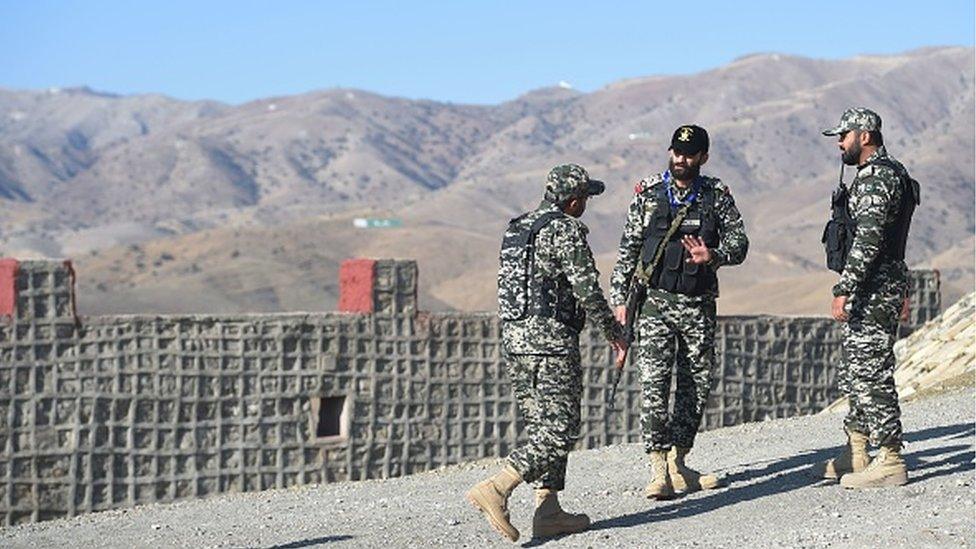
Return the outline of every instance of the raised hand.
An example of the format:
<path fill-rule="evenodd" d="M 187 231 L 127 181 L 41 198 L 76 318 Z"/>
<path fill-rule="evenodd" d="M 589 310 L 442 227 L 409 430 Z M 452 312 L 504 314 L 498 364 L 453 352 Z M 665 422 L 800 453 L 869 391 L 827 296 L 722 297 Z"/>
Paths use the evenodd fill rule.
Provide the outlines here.
<path fill-rule="evenodd" d="M 682 245 L 688 252 L 690 257 L 685 260 L 689 263 L 701 264 L 708 263 L 712 258 L 711 252 L 703 240 L 699 237 L 689 235 L 685 235 L 681 241 Z"/>

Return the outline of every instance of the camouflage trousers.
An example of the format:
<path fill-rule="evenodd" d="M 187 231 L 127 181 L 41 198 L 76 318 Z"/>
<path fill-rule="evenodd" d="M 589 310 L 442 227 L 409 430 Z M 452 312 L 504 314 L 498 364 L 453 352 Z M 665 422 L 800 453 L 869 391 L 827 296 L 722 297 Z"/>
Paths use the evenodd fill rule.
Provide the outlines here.
<path fill-rule="evenodd" d="M 582 371 L 578 349 L 566 355 L 509 355 L 507 362 L 508 373 L 511 380 L 514 394 L 528 438 L 527 442 L 513 451 L 507 459 L 527 483 L 534 483 L 535 487 L 562 490 L 565 484 L 565 476 L 568 454 L 578 439 L 580 427 L 580 403 L 582 395 Z"/>
<path fill-rule="evenodd" d="M 895 358 L 892 348 L 896 338 L 899 317 L 907 284 L 903 277 L 894 276 L 883 282 L 876 291 L 853 294 L 849 301 L 849 319 L 845 326 L 844 348 L 844 359 L 839 370 L 839 389 L 848 397 L 849 409 L 845 422 L 845 429 L 869 435 L 871 443 L 875 445 L 901 444 L 902 432 L 899 403 L 894 380 Z"/>
<path fill-rule="evenodd" d="M 715 362 L 714 338 L 716 327 L 716 312 L 714 298 L 691 298 L 681 295 L 649 290 L 637 322 L 637 364 L 641 375 L 642 391 L 641 420 L 642 436 L 646 451 L 667 450 L 673 445 L 688 448 L 692 447 L 706 406 L 711 386 L 711 375 Z M 673 413 L 669 413 L 669 401 L 673 371 L 677 371 Z"/>

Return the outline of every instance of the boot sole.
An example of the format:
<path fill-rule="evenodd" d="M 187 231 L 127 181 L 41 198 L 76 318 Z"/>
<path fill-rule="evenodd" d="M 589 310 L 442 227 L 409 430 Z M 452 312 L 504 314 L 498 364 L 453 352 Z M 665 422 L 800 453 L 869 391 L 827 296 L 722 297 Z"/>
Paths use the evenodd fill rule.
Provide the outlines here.
<path fill-rule="evenodd" d="M 691 495 L 695 493 L 700 492 L 716 490 L 727 487 L 725 484 L 720 484 L 715 486 L 707 488 L 701 488 L 685 490 L 681 490 L 675 489 L 675 494 L 671 497 L 665 499 L 674 499 L 683 497 Z"/>
<path fill-rule="evenodd" d="M 466 495 L 467 501 L 484 515 L 492 527 L 503 536 L 513 542 L 516 542 L 519 538 L 519 533 L 516 531 L 513 537 L 502 524 L 479 498 L 475 490 L 471 490 Z"/>
<path fill-rule="evenodd" d="M 710 483 L 706 486 L 701 484 L 700 482 L 693 485 L 685 485 L 680 487 L 674 486 L 675 493 L 680 494 L 689 494 L 700 491 L 712 490 L 722 488 L 726 486 L 725 482 L 721 480 L 717 480 L 714 484 Z"/>
<path fill-rule="evenodd" d="M 893 476 L 891 477 L 887 477 L 879 482 L 874 482 L 870 484 L 861 486 L 855 485 L 845 485 L 841 479 L 841 486 L 847 489 L 867 489 L 876 488 L 895 487 L 905 485 L 908 481 L 907 476 Z"/>

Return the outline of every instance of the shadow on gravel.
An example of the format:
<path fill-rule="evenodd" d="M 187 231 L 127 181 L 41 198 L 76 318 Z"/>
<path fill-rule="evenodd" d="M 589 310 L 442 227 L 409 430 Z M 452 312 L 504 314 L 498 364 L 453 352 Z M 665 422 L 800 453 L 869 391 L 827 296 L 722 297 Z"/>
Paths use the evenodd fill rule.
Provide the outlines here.
<path fill-rule="evenodd" d="M 928 428 L 922 430 L 905 433 L 903 437 L 905 441 L 910 443 L 945 437 L 955 439 L 966 437 L 970 437 L 976 434 L 976 425 L 969 423 L 961 423 L 959 424 Z"/>
<path fill-rule="evenodd" d="M 353 536 L 349 535 L 333 535 L 292 542 L 285 544 L 271 546 L 269 549 L 299 549 L 308 547 L 312 547 L 329 543 L 353 539 Z"/>
<path fill-rule="evenodd" d="M 809 468 L 814 464 L 832 457 L 840 448 L 828 448 L 807 452 L 784 459 L 768 462 L 763 467 L 749 469 L 723 477 L 730 487 L 715 492 L 707 496 L 684 501 L 671 503 L 644 511 L 596 522 L 591 526 L 590 530 L 596 530 L 634 526 L 654 521 L 693 516 L 741 502 L 789 491 L 816 483 L 817 479 L 810 476 Z M 759 482 L 742 485 L 763 477 L 769 477 Z"/>
<path fill-rule="evenodd" d="M 904 456 L 909 470 L 909 484 L 915 483 L 941 476 L 945 476 L 976 469 L 976 453 L 972 449 L 972 445 L 950 445 L 912 452 L 910 446 Z M 954 440 L 973 437 L 976 433 L 976 425 L 969 423 L 959 424 L 930 428 L 905 434 L 904 438 L 906 442 L 912 443 L 939 438 Z M 957 452 L 952 455 L 933 461 L 924 458 L 946 455 L 953 452 Z"/>
<path fill-rule="evenodd" d="M 909 484 L 923 481 L 934 477 L 945 476 L 976 469 L 976 452 L 972 451 L 964 451 L 934 462 L 928 462 L 923 465 L 912 466 L 912 460 L 907 460 L 909 469 Z M 912 474 L 925 469 L 935 469 L 918 476 Z M 965 446 L 956 446 L 950 448 L 955 449 L 970 448 Z M 948 447 L 945 451 L 951 451 Z M 941 468 L 948 465 L 948 468 Z"/>
<path fill-rule="evenodd" d="M 821 483 L 821 479 L 813 478 L 810 470 L 813 465 L 830 458 L 839 453 L 841 446 L 809 451 L 783 459 L 752 464 L 742 471 L 725 476 L 729 487 L 701 497 L 667 504 L 640 512 L 595 522 L 591 525 L 590 531 L 634 526 L 650 522 L 698 515 L 720 508 Z M 948 445 L 905 454 L 910 473 L 910 482 L 917 482 L 938 476 L 948 475 L 974 468 L 974 453 L 969 445 Z M 973 424 L 966 423 L 925 429 L 905 434 L 907 443 L 942 438 L 956 439 L 973 435 L 976 429 Z M 922 458 L 953 454 L 937 461 L 926 461 Z M 918 472 L 930 470 L 920 476 L 912 476 L 912 471 Z"/>

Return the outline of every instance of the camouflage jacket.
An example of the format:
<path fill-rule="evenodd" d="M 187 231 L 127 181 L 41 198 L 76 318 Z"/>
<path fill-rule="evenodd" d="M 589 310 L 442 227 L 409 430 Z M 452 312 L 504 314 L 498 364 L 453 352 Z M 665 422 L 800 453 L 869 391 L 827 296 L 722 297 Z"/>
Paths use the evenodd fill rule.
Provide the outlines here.
<path fill-rule="evenodd" d="M 639 182 L 635 189 L 635 195 L 630 204 L 618 251 L 617 260 L 611 278 L 610 302 L 615 306 L 625 305 L 634 272 L 639 263 L 646 228 L 657 206 L 658 198 L 655 186 L 667 184 L 661 174 L 654 174 Z M 740 213 L 735 204 L 729 188 L 717 178 L 702 176 L 707 184 L 711 184 L 715 190 L 715 213 L 717 218 L 719 233 L 719 246 L 712 250 L 713 259 L 709 264 L 711 268 L 716 269 L 723 265 L 736 265 L 744 262 L 748 249 L 748 240 Z M 673 187 L 674 194 L 679 199 L 683 199 L 691 190 Z"/>
<path fill-rule="evenodd" d="M 904 187 L 897 172 L 890 167 L 874 163 L 880 159 L 887 159 L 903 170 L 901 164 L 887 154 L 886 149 L 882 146 L 860 166 L 854 179 L 848 186 L 848 209 L 856 224 L 854 239 L 839 281 L 833 288 L 833 296 L 850 295 L 867 287 L 875 287 L 886 278 L 906 270 L 904 260 L 887 259 L 882 256 L 886 228 L 898 221 Z"/>
<path fill-rule="evenodd" d="M 613 316 L 598 282 L 599 274 L 590 248 L 586 240 L 588 229 L 582 222 L 569 216 L 563 216 L 552 221 L 540 230 L 535 239 L 535 268 L 539 276 L 556 276 L 565 275 L 571 288 L 572 296 L 582 307 L 590 321 L 598 327 L 608 340 L 622 337 L 622 328 Z M 502 336 L 506 351 L 513 354 L 565 354 L 578 349 L 578 334 L 568 326 L 552 318 L 530 316 L 522 320 L 502 322 Z M 544 200 L 535 212 L 559 211 L 557 206 Z"/>

